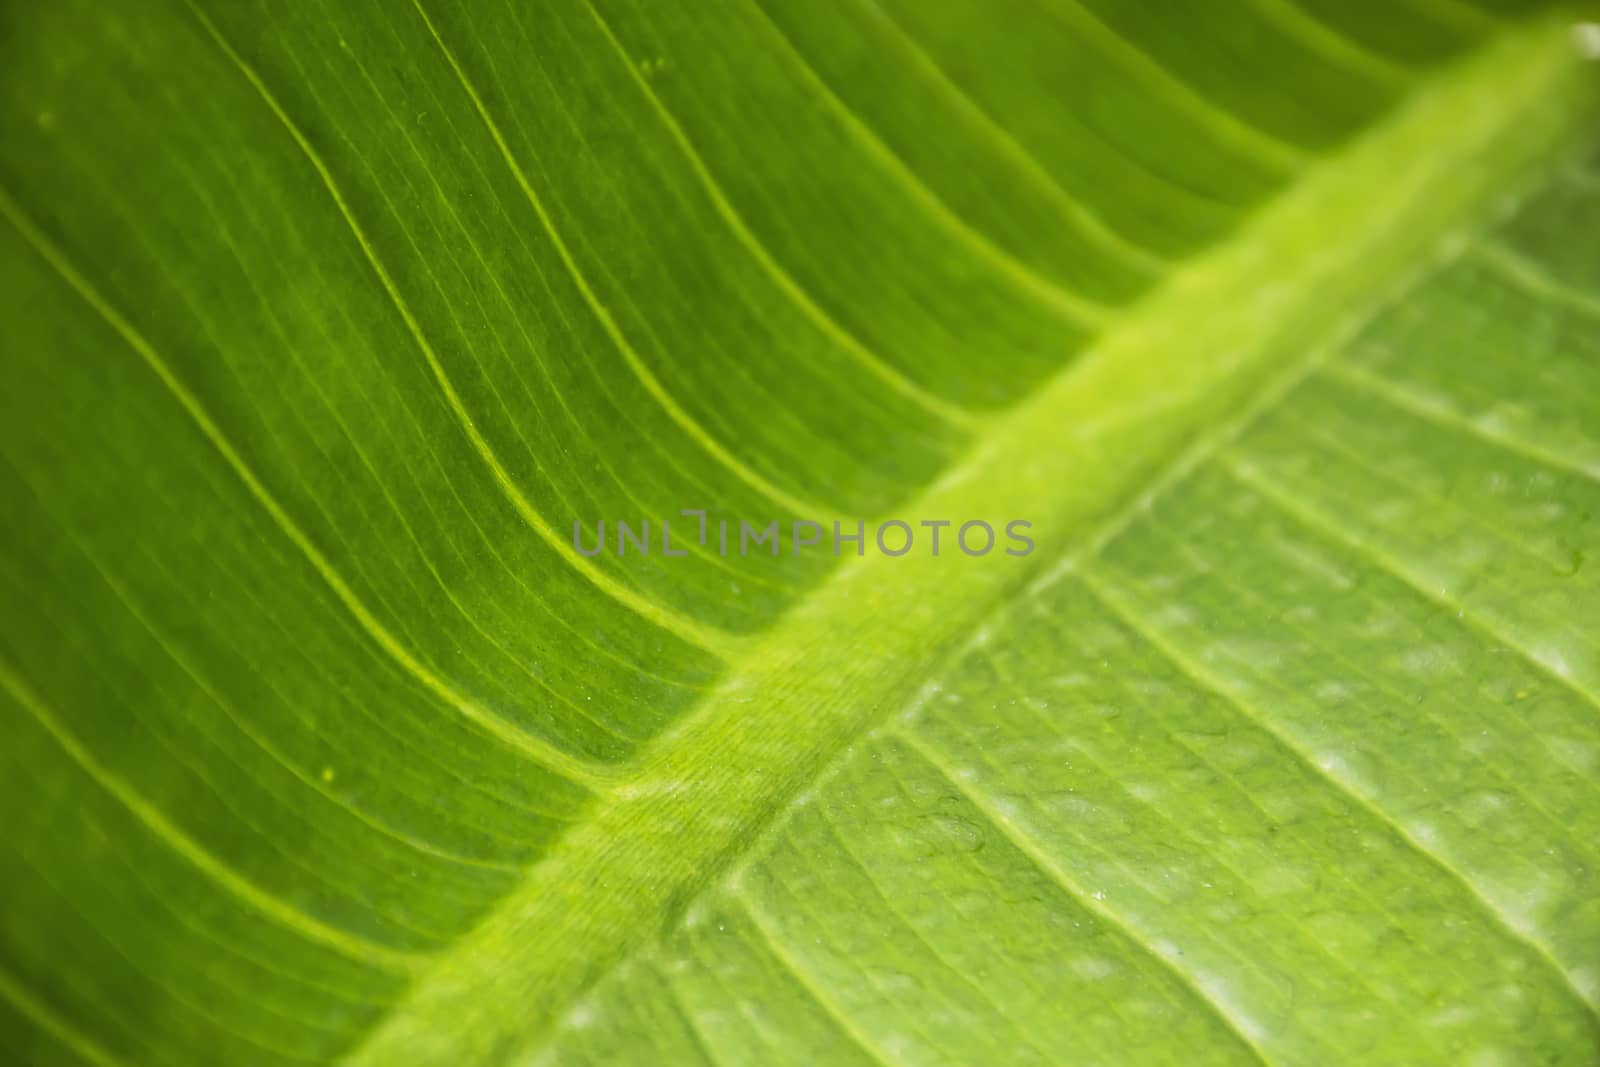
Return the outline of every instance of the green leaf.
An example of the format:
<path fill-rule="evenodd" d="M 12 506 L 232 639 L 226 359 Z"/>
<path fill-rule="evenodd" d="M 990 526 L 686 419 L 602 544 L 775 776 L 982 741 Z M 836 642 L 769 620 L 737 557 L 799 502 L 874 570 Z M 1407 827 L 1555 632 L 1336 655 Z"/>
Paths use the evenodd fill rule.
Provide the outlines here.
<path fill-rule="evenodd" d="M 0 298 L 6 326 L 0 412 L 0 804 L 0 1060 L 29 1064 L 1146 1063 L 1591 1064 L 1600 1056 L 1600 154 L 1593 14 L 1512 0 L 1252 0 L 1230 5 L 1064 0 L 639 0 L 53 3 L 0 6 Z M 740 528 L 778 520 L 779 550 L 738 551 Z M 652 524 L 653 552 L 618 551 L 618 522 Z M 957 529 L 980 520 L 998 533 L 989 553 L 963 552 Z M 795 520 L 819 523 L 820 543 L 797 550 Z"/>

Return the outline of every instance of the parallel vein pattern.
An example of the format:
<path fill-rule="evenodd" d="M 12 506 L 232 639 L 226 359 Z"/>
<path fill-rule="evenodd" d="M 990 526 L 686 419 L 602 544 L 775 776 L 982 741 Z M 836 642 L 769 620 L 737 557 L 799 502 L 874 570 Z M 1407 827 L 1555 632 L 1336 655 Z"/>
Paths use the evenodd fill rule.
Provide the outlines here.
<path fill-rule="evenodd" d="M 1208 450 L 1080 560 L 985 625 L 898 719 L 851 748 L 792 805 L 754 857 L 692 907 L 680 932 L 643 955 L 691 994 L 704 1045 L 682 1059 L 806 1062 L 867 1047 L 884 1063 L 936 1062 L 981 1029 L 986 1053 L 1014 1063 L 1056 1063 L 1116 1035 L 1107 1062 L 1529 1062 L 1583 1062 L 1600 1049 L 1600 912 L 1594 902 L 1600 721 L 1595 712 L 1592 576 L 1570 559 L 1593 550 L 1599 486 L 1580 469 L 1541 461 L 1560 406 L 1588 399 L 1567 376 L 1594 377 L 1597 365 L 1581 347 L 1553 347 L 1541 364 L 1550 381 L 1511 393 L 1549 428 L 1508 445 L 1404 408 L 1377 408 L 1344 383 L 1370 352 L 1395 369 L 1427 362 L 1403 331 L 1420 309 L 1463 288 L 1476 257 L 1448 244 L 1445 254 L 1289 389 Z M 631 1026 L 658 994 L 629 962 L 578 1003 L 538 1062 L 601 1063 L 626 1054 Z M 772 1015 L 790 1016 L 786 977 L 749 968 L 741 913 L 757 915 L 767 944 L 825 998 L 848 1039 L 796 1026 L 793 1050 L 766 1038 Z M 1539 231 L 1567 193 L 1560 180 L 1539 190 L 1488 240 L 1487 248 Z M 1456 411 L 1463 400 L 1441 373 L 1433 403 Z M 1524 358 L 1484 345 L 1480 365 Z M 1496 278 L 1476 275 L 1478 300 Z"/>
<path fill-rule="evenodd" d="M 613 1063 L 1590 1063 L 1600 1051 L 1600 592 L 1595 575 L 1600 486 L 1600 156 L 1579 142 L 1597 93 L 1562 24 L 1515 0 L 1253 0 L 1230 7 L 1107 0 L 559 0 L 555 3 L 165 0 L 142 8 L 67 0 L 6 8 L 0 43 L 0 304 L 9 327 L 0 415 L 0 798 L 0 1059 L 31 1065 Z M 1029 559 L 724 555 L 693 531 L 708 520 L 1034 519 L 1040 550 Z M 649 520 L 657 551 L 620 553 L 616 524 Z M 568 534 L 605 522 L 607 550 L 590 556 Z M 662 518 L 684 556 L 660 552 Z"/>

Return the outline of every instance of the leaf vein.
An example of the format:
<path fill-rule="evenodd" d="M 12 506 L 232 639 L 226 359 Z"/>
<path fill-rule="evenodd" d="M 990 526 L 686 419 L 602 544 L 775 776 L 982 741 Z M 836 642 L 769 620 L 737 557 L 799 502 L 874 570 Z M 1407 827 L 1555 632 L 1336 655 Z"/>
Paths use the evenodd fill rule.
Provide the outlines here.
<path fill-rule="evenodd" d="M 1382 823 L 1395 838 L 1463 888 L 1478 903 L 1484 915 L 1507 936 L 1528 948 L 1554 975 L 1587 1013 L 1596 1014 L 1595 1006 L 1590 1003 L 1572 977 L 1541 942 L 1524 933 L 1487 898 L 1474 882 L 1437 853 L 1425 847 L 1375 801 L 1319 764 L 1286 732 L 1281 730 L 1230 687 L 1148 625 L 1107 581 L 1086 568 L 1076 572 L 1081 584 L 1095 595 L 1097 600 L 1199 686 L 1229 702 L 1246 719 L 1271 735 L 1297 756 L 1302 765 Z"/>
<path fill-rule="evenodd" d="M 504 743 L 579 784 L 594 788 L 611 780 L 606 768 L 586 762 L 524 731 L 465 697 L 422 663 L 389 632 L 282 507 L 190 391 L 137 330 L 87 280 L 17 206 L 8 192 L 0 190 L 0 211 L 27 242 L 98 315 L 142 358 L 272 519 L 306 559 L 369 636 L 389 656 L 439 698 Z"/>

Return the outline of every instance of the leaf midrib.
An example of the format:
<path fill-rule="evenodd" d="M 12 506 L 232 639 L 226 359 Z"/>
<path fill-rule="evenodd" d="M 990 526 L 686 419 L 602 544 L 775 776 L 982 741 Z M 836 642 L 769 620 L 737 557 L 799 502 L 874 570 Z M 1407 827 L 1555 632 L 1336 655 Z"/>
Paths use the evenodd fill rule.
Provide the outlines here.
<path fill-rule="evenodd" d="M 1301 338 L 1337 339 L 1365 320 L 1390 286 L 1434 248 L 1459 243 L 1505 190 L 1562 144 L 1596 94 L 1570 53 L 1562 20 L 1550 19 L 1517 31 L 1426 84 L 1402 108 L 1321 164 L 1232 237 L 1174 274 L 1081 358 L 979 438 L 968 456 L 903 511 L 916 518 L 1032 520 L 1039 547 L 1027 560 L 873 556 L 843 566 L 733 663 L 723 681 L 642 755 L 635 774 L 612 788 L 481 925 L 427 970 L 348 1061 L 353 1064 L 493 1062 L 548 1030 L 567 1005 L 629 951 L 676 921 L 690 900 L 730 866 L 847 742 L 903 704 L 928 661 L 951 648 L 1038 573 L 1137 513 L 1139 494 L 1172 469 L 1184 469 L 1251 413 L 1287 389 L 1327 346 L 1295 344 Z M 1342 234 L 1338 247 L 1321 247 L 1318 234 Z M 1264 276 L 1292 281 L 1293 290 L 1261 284 Z"/>

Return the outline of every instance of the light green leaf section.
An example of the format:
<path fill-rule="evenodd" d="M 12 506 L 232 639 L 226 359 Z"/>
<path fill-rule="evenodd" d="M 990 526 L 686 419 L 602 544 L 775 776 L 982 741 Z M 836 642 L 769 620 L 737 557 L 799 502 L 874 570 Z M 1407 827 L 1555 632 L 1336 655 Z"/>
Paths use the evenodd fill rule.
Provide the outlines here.
<path fill-rule="evenodd" d="M 1592 1064 L 1600 1054 L 1600 184 L 1600 69 L 1583 61 L 1581 13 L 1456 0 L 1124 4 L 1113 0 L 786 0 L 157 4 L 0 5 L 0 304 L 7 324 L 0 408 L 0 804 L 0 1059 L 28 1064 L 1154 1063 Z M 724 556 L 690 539 L 686 507 L 729 519 L 1032 521 L 1032 555 Z M 571 524 L 679 518 L 686 557 L 578 553 Z"/>

